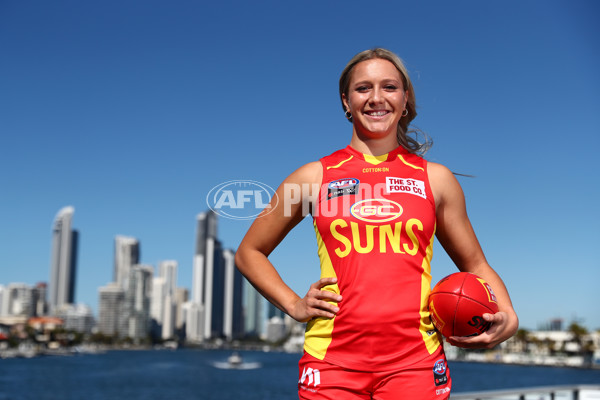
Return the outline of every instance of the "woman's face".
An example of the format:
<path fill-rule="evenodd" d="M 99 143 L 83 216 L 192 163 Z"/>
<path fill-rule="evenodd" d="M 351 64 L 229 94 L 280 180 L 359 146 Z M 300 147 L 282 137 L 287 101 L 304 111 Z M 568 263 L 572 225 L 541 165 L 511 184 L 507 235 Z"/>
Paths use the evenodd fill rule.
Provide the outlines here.
<path fill-rule="evenodd" d="M 343 94 L 342 98 L 347 110 L 351 112 L 355 132 L 360 136 L 367 138 L 373 138 L 384 137 L 390 134 L 396 135 L 398 123 L 406 106 L 407 93 L 404 89 L 400 73 L 390 61 L 382 59 L 372 59 L 358 63 L 352 71 L 347 95 Z"/>

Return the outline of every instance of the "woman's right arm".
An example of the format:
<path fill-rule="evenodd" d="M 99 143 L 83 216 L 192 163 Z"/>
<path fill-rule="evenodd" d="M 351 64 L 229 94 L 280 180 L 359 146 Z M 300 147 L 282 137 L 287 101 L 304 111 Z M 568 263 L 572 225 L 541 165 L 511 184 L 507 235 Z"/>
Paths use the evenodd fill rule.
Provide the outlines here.
<path fill-rule="evenodd" d="M 326 290 L 320 290 L 325 286 L 335 283 L 336 278 L 323 278 L 311 285 L 306 295 L 301 298 L 284 282 L 268 258 L 269 255 L 292 229 L 305 217 L 308 210 L 306 206 L 311 199 L 317 196 L 321 184 L 322 168 L 320 162 L 313 162 L 305 165 L 289 175 L 279 187 L 272 199 L 270 206 L 263 211 L 252 224 L 239 246 L 235 256 L 236 265 L 240 271 L 267 300 L 296 320 L 302 322 L 308 321 L 314 317 L 321 317 L 332 318 L 338 310 L 336 303 L 341 301 L 341 296 Z"/>

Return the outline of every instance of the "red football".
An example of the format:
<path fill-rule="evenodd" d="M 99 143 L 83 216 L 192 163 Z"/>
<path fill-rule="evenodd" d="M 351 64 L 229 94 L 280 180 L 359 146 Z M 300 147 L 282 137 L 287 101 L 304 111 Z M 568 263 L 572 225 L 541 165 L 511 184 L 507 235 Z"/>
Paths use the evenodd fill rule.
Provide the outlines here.
<path fill-rule="evenodd" d="M 475 336 L 484 332 L 490 327 L 490 323 L 485 321 L 482 316 L 485 312 L 493 314 L 499 311 L 495 295 L 490 285 L 475 274 L 464 272 L 458 272 L 441 279 L 432 290 L 429 297 L 429 309 L 432 321 L 438 331 L 445 337 L 456 336 Z"/>

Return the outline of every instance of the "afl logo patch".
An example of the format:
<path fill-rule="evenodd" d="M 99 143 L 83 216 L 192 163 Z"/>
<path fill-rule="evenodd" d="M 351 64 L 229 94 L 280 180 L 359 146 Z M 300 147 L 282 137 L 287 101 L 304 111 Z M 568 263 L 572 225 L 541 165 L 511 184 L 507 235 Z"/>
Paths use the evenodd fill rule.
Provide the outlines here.
<path fill-rule="evenodd" d="M 433 369 L 434 369 L 435 373 L 441 375 L 446 373 L 446 365 L 444 360 L 442 359 L 436 362 Z"/>
<path fill-rule="evenodd" d="M 393 201 L 385 199 L 367 199 L 354 203 L 351 207 L 350 212 L 357 219 L 368 222 L 387 222 L 395 219 L 402 215 L 403 211 L 402 207 L 397 203 Z"/>
<path fill-rule="evenodd" d="M 447 384 L 448 382 L 447 373 L 446 375 L 447 370 L 446 363 L 444 359 L 439 359 L 434 365 L 433 370 L 434 380 L 435 386 L 439 386 Z"/>
<path fill-rule="evenodd" d="M 329 182 L 328 186 L 328 190 L 327 199 L 331 199 L 340 196 L 357 194 L 358 189 L 359 185 L 359 180 L 355 178 L 345 178 Z"/>

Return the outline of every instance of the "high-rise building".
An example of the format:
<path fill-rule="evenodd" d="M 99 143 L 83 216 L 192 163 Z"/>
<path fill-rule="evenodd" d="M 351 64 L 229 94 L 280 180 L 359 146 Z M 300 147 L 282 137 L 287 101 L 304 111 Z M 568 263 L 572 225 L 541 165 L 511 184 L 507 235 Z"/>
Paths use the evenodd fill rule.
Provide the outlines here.
<path fill-rule="evenodd" d="M 211 210 L 197 215 L 197 225 L 196 246 L 194 258 L 192 290 L 192 301 L 185 307 L 186 323 L 186 339 L 192 341 L 200 341 L 215 338 L 224 338 L 228 340 L 241 337 L 243 331 L 242 300 L 242 278 L 234 263 L 234 253 L 230 250 L 224 250 L 217 238 L 217 215 Z"/>
<path fill-rule="evenodd" d="M 212 313 L 206 316 L 205 306 L 207 285 L 210 292 L 209 297 L 212 296 L 212 286 L 207 281 L 207 273 L 212 274 L 212 269 L 214 250 L 214 245 L 217 235 L 217 222 L 216 215 L 211 211 L 197 215 L 196 238 L 195 251 L 193 261 L 193 270 L 191 300 L 183 306 L 183 310 L 186 340 L 193 342 L 201 342 L 206 338 L 210 337 L 210 324 L 208 330 L 208 336 L 206 336 L 205 322 L 211 318 Z"/>
<path fill-rule="evenodd" d="M 245 279 L 243 280 L 244 306 L 243 310 L 244 318 L 244 335 L 250 337 L 260 337 L 264 330 L 264 299 L 260 293 Z"/>
<path fill-rule="evenodd" d="M 164 282 L 164 290 L 162 299 L 163 307 L 161 339 L 166 339 L 173 338 L 175 333 L 176 317 L 176 293 L 177 271 L 178 262 L 171 260 L 159 262 L 159 273 Z"/>
<path fill-rule="evenodd" d="M 140 247 L 139 242 L 136 238 L 119 235 L 115 236 L 114 261 L 114 274 L 113 281 L 125 290 L 129 289 L 129 283 L 130 271 L 133 266 L 139 263 L 140 255 Z"/>
<path fill-rule="evenodd" d="M 119 336 L 121 332 L 125 332 L 126 320 L 123 311 L 125 300 L 125 290 L 115 283 L 110 283 L 106 286 L 99 288 L 99 308 L 98 331 L 106 335 Z"/>
<path fill-rule="evenodd" d="M 23 283 L 11 283 L 3 289 L 2 310 L 2 315 L 7 316 L 20 316 L 28 318 L 34 316 L 35 314 L 36 293 L 35 288 L 29 286 Z"/>
<path fill-rule="evenodd" d="M 270 342 L 277 342 L 283 339 L 288 333 L 289 329 L 292 329 L 286 323 L 290 317 L 286 317 L 285 313 L 270 303 L 267 303 L 267 313 L 266 328 L 264 334 L 264 339 Z"/>
<path fill-rule="evenodd" d="M 81 304 L 70 304 L 61 306 L 58 311 L 56 316 L 64 321 L 63 326 L 64 329 L 84 333 L 91 333 L 95 323 L 92 310 L 89 306 Z"/>
<path fill-rule="evenodd" d="M 196 343 L 204 341 L 204 329 L 203 325 L 204 321 L 203 316 L 204 314 L 202 305 L 192 301 L 188 301 L 182 305 L 183 323 L 183 328 L 185 339 L 186 341 Z"/>
<path fill-rule="evenodd" d="M 172 260 L 168 260 L 159 262 L 159 276 L 164 278 L 166 287 L 166 294 L 173 296 L 175 296 L 176 291 L 177 287 L 177 269 L 178 265 L 177 261 Z"/>
<path fill-rule="evenodd" d="M 223 319 L 223 336 L 228 340 L 238 339 L 244 336 L 243 307 L 242 289 L 243 287 L 243 277 L 235 265 L 234 258 L 235 254 L 231 249 L 227 249 L 222 252 L 224 262 L 223 269 L 224 276 Z"/>
<path fill-rule="evenodd" d="M 193 267 L 192 298 L 192 302 L 200 304 L 204 304 L 205 298 L 207 267 L 208 265 L 212 266 L 214 259 L 214 248 L 217 237 L 217 215 L 212 210 L 204 213 L 200 213 L 197 217 L 196 243 Z"/>
<path fill-rule="evenodd" d="M 282 340 L 286 337 L 287 333 L 287 328 L 284 319 L 276 316 L 267 321 L 265 336 L 265 340 L 272 343 L 278 342 Z"/>
<path fill-rule="evenodd" d="M 47 284 L 43 282 L 39 282 L 41 283 L 37 283 L 35 288 L 37 293 L 35 309 L 35 316 L 41 316 L 46 315 L 48 310 L 47 303 Z"/>
<path fill-rule="evenodd" d="M 72 218 L 74 213 L 74 209 L 71 205 L 61 209 L 55 217 L 52 234 L 52 242 L 51 271 L 49 289 L 49 303 L 51 312 L 64 304 L 74 304 L 76 264 L 78 241 L 78 232 L 71 229 Z"/>
<path fill-rule="evenodd" d="M 166 295 L 166 286 L 164 278 L 160 277 L 154 277 L 152 280 L 151 303 L 151 317 L 153 320 L 155 325 L 162 326 L 164 313 L 164 298 Z"/>
<path fill-rule="evenodd" d="M 178 287 L 176 291 L 175 299 L 176 307 L 176 318 L 175 327 L 177 331 L 181 331 L 184 325 L 184 319 L 183 306 L 189 299 L 189 290 L 186 288 Z"/>
<path fill-rule="evenodd" d="M 127 336 L 137 342 L 146 339 L 150 331 L 151 320 L 150 317 L 150 306 L 152 285 L 153 267 L 146 265 L 142 265 L 136 264 L 130 270 L 129 283 L 129 287 L 125 294 L 125 303 L 127 319 Z"/>

